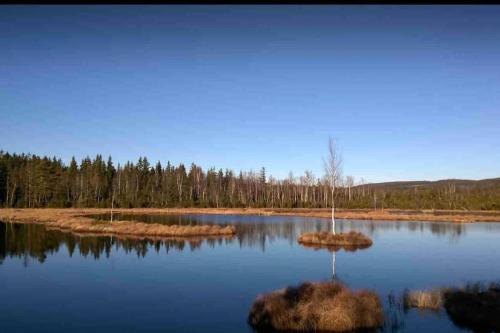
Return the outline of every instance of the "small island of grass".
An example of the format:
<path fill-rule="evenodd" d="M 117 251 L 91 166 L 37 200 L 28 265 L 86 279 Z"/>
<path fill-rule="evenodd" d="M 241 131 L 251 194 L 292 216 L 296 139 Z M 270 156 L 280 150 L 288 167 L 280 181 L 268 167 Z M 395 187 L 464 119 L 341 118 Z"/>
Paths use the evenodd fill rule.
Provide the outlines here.
<path fill-rule="evenodd" d="M 379 297 L 376 293 L 367 290 L 353 291 L 342 284 L 337 282 L 320 282 L 316 283 L 306 282 L 301 285 L 280 290 L 258 297 L 252 307 L 248 318 L 250 325 L 258 330 L 289 331 L 308 331 L 341 332 L 380 327 L 383 323 L 383 309 Z"/>
<path fill-rule="evenodd" d="M 340 248 L 344 248 L 348 250 L 351 248 L 354 249 L 370 247 L 373 243 L 371 239 L 360 232 L 352 231 L 348 233 L 341 233 L 335 234 L 325 231 L 320 232 L 305 233 L 298 238 L 298 242 L 303 245 L 316 248 L 330 248 L 334 250 Z"/>

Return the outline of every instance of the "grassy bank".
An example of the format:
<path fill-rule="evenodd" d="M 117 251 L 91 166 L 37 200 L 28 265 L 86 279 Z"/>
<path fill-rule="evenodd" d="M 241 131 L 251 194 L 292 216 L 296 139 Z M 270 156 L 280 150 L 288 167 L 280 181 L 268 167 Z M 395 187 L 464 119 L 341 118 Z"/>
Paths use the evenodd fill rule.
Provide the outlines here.
<path fill-rule="evenodd" d="M 358 209 L 336 209 L 336 218 L 343 219 L 372 220 L 401 221 L 426 221 L 467 223 L 480 222 L 500 222 L 500 211 L 477 211 L 455 210 L 406 210 L 392 209 L 380 210 Z M 122 208 L 112 210 L 116 213 L 133 214 L 209 214 L 232 215 L 254 215 L 277 216 L 296 216 L 326 218 L 331 218 L 331 211 L 328 209 L 305 209 L 301 208 L 291 209 L 255 208 L 135 208 L 129 209 Z M 51 215 L 80 216 L 109 213 L 110 208 L 83 208 L 79 209 L 75 208 L 59 209 L 44 208 L 38 209 L 16 209 L 6 208 L 0 210 L 0 218 L 7 216 L 10 214 L 24 212 L 27 214 L 36 213 L 33 215 L 44 214 L 49 211 Z"/>
<path fill-rule="evenodd" d="M 500 222 L 500 211 L 476 211 L 454 210 L 411 210 L 389 209 L 382 210 L 360 209 L 335 209 L 335 217 L 339 219 L 376 220 L 399 221 L 424 221 L 447 222 L 465 223 L 482 222 Z M 331 210 L 327 209 L 262 209 L 262 214 L 292 216 L 316 217 L 331 218 Z"/>
<path fill-rule="evenodd" d="M 185 226 L 177 225 L 167 225 L 152 223 L 145 223 L 134 221 L 116 221 L 110 222 L 97 220 L 85 215 L 89 214 L 110 211 L 106 210 L 87 209 L 83 210 L 71 209 L 0 209 L 0 220 L 21 223 L 33 223 L 45 225 L 47 229 L 53 229 L 71 232 L 77 234 L 106 235 L 112 235 L 126 237 L 134 237 L 154 239 L 163 238 L 188 237 L 213 236 L 230 236 L 235 234 L 236 230 L 234 226 L 204 225 Z"/>
<path fill-rule="evenodd" d="M 21 223 L 35 223 L 44 224 L 49 228 L 64 230 L 82 234 L 86 233 L 122 236 L 135 236 L 147 238 L 181 237 L 235 235 L 235 228 L 231 226 L 223 227 L 215 225 L 205 226 L 171 226 L 133 221 L 115 221 L 111 223 L 96 220 L 90 215 L 110 213 L 110 209 L 83 208 L 53 209 L 48 208 L 36 209 L 18 209 L 6 208 L 0 210 L 0 220 L 11 221 Z M 401 221 L 430 221 L 463 223 L 468 222 L 500 222 L 500 211 L 413 211 L 391 210 L 338 210 L 336 214 L 337 218 L 342 219 Z M 329 218 L 331 213 L 329 209 L 272 209 L 250 208 L 166 208 L 162 209 L 156 208 L 144 208 L 140 209 L 114 209 L 112 212 L 126 214 L 170 214 L 174 215 L 183 214 L 207 214 L 285 216 L 295 216 Z"/>

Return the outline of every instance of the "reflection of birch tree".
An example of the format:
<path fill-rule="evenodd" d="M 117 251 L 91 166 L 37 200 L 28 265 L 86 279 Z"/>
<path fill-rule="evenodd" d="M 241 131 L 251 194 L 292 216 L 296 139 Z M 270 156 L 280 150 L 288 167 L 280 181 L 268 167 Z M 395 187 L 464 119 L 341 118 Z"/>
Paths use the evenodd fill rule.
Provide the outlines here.
<path fill-rule="evenodd" d="M 335 280 L 336 278 L 336 270 L 335 272 L 336 266 L 336 253 L 334 250 L 332 253 L 332 279 Z"/>

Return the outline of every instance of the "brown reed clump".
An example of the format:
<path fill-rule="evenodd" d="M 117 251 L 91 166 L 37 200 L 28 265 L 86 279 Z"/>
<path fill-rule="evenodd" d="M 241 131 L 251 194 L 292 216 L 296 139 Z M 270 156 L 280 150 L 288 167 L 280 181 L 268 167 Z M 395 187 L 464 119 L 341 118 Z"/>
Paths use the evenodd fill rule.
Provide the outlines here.
<path fill-rule="evenodd" d="M 443 289 L 433 289 L 431 290 L 420 290 L 405 292 L 403 299 L 405 308 L 412 308 L 427 309 L 437 311 L 442 307 L 443 303 Z"/>
<path fill-rule="evenodd" d="M 325 231 L 320 232 L 305 233 L 298 238 L 298 242 L 304 245 L 316 246 L 323 247 L 347 247 L 345 248 L 354 247 L 368 247 L 372 245 L 372 240 L 360 232 L 352 231 L 348 233 L 343 233 L 335 234 Z"/>
<path fill-rule="evenodd" d="M 341 283 L 333 282 L 322 282 L 316 283 L 306 282 L 298 286 L 291 287 L 258 297 L 252 307 L 248 318 L 250 325 L 259 330 L 298 331 L 322 331 L 339 332 L 380 327 L 383 323 L 383 309 L 378 295 L 371 291 L 363 290 L 354 292 Z"/>

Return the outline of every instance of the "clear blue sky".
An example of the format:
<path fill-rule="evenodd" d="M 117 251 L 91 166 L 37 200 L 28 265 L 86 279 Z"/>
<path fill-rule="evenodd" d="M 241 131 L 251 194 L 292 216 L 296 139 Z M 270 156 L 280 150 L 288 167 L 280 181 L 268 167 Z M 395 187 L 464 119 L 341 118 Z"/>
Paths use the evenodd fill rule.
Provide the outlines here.
<path fill-rule="evenodd" d="M 151 161 L 195 163 L 205 167 L 257 170 L 264 165 L 270 174 L 285 178 L 290 170 L 299 175 L 307 168 L 320 175 L 329 135 L 337 137 L 344 159 L 344 172 L 369 181 L 457 178 L 481 179 L 500 176 L 500 7 L 484 6 L 378 6 L 211 6 L 120 6 L 14 7 L 0 6 L 0 149 L 61 157 L 64 161 L 100 153 L 122 163 L 146 155 Z"/>

